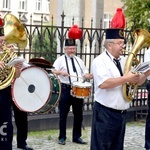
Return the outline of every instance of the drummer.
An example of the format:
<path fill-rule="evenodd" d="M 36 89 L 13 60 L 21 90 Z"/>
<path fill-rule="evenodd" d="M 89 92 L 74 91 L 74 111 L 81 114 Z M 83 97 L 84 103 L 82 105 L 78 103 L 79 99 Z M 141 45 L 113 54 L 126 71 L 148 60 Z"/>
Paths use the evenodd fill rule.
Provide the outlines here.
<path fill-rule="evenodd" d="M 51 71 L 56 74 L 60 80 L 61 84 L 62 90 L 59 103 L 59 132 L 58 143 L 62 145 L 65 145 L 67 136 L 66 135 L 66 122 L 70 107 L 72 104 L 72 109 L 74 117 L 73 124 L 72 142 L 74 142 L 78 144 L 87 144 L 87 142 L 83 141 L 81 137 L 82 135 L 81 126 L 82 128 L 83 113 L 82 109 L 83 105 L 83 99 L 81 99 L 74 97 L 70 94 L 71 88 L 71 84 L 76 81 L 87 79 L 91 79 L 92 78 L 92 74 L 88 74 L 88 71 L 85 66 L 83 61 L 78 57 L 74 54 L 76 54 L 76 44 L 74 39 L 66 39 L 65 42 L 64 55 L 63 55 L 56 59 L 53 65 L 53 66 L 55 69 Z"/>

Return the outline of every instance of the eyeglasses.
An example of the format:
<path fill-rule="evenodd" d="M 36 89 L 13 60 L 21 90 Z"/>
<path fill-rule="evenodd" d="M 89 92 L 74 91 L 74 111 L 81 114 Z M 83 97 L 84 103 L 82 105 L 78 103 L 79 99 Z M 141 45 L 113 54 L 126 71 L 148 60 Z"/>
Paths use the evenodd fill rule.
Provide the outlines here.
<path fill-rule="evenodd" d="M 109 43 L 118 44 L 120 46 L 124 46 L 126 44 L 124 42 L 120 42 L 114 43 L 116 42 L 111 42 Z"/>

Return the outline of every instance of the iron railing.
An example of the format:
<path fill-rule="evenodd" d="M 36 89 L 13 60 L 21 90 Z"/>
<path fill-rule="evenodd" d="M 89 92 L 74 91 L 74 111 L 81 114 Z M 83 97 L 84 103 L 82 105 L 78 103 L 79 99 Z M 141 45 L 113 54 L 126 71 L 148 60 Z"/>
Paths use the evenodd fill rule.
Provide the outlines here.
<path fill-rule="evenodd" d="M 61 24 L 60 26 L 55 26 L 53 22 L 53 16 L 51 19 L 51 25 L 43 25 L 43 22 L 41 18 L 41 25 L 37 25 L 27 24 L 24 25 L 27 32 L 28 42 L 28 44 L 26 48 L 22 51 L 18 51 L 18 55 L 23 55 L 26 60 L 30 60 L 32 58 L 41 57 L 45 57 L 50 59 L 47 59 L 53 63 L 56 58 L 63 54 L 64 42 L 65 40 L 68 36 L 68 31 L 70 27 L 68 27 L 64 26 L 65 16 L 64 14 L 61 15 L 62 19 Z M 77 56 L 78 56 L 83 59 L 90 73 L 90 68 L 92 60 L 101 53 L 104 49 L 103 45 L 103 41 L 105 37 L 105 29 L 101 29 L 101 20 L 100 23 L 100 27 L 98 28 L 94 28 L 93 25 L 93 20 L 91 20 L 91 27 L 89 28 L 84 27 L 84 20 L 82 20 L 82 26 L 78 27 L 82 30 L 83 34 L 82 38 L 78 40 L 76 40 L 77 44 Z M 145 106 L 147 106 L 147 92 L 145 88 L 145 86 L 141 87 L 140 86 L 138 92 L 137 90 L 137 95 L 133 101 L 131 103 L 131 109 L 132 109 L 136 110 L 137 106 L 139 108 Z M 134 42 L 134 38 L 132 34 L 133 29 L 129 30 L 125 29 L 126 50 L 131 51 L 132 46 Z M 91 96 L 91 97 L 87 99 L 85 99 L 84 108 L 85 111 L 91 111 L 93 106 L 93 92 Z M 144 59 L 143 57 L 145 49 L 143 49 L 136 55 L 139 59 L 139 61 L 143 61 Z M 45 35 L 49 42 L 49 47 L 47 47 L 46 51 L 44 51 L 43 44 Z M 39 47 L 37 52 L 36 47 L 34 47 L 34 45 L 33 47 L 35 40 L 38 36 Z M 58 109 L 56 108 L 49 112 L 50 113 L 56 113 Z M 124 55 L 127 56 L 129 52 L 125 52 Z M 74 17 L 72 20 L 72 26 L 74 23 Z"/>

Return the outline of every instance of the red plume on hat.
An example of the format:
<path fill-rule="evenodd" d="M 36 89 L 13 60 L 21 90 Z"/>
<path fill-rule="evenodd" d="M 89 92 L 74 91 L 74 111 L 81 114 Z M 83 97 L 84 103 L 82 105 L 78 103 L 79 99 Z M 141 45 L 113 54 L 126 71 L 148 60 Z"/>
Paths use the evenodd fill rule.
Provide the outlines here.
<path fill-rule="evenodd" d="M 0 36 L 4 36 L 4 23 L 1 17 L 1 14 L 0 16 Z"/>
<path fill-rule="evenodd" d="M 1 14 L 0 17 L 0 27 L 5 25 L 4 24 L 4 23 L 1 17 Z"/>
<path fill-rule="evenodd" d="M 82 37 L 82 30 L 80 29 L 79 28 L 77 25 L 74 25 L 69 29 L 68 36 L 70 39 L 81 39 Z"/>
<path fill-rule="evenodd" d="M 112 19 L 112 20 L 110 24 L 110 28 L 123 28 L 124 30 L 125 26 L 125 19 L 124 15 L 122 11 L 122 8 L 117 8 L 116 13 Z"/>

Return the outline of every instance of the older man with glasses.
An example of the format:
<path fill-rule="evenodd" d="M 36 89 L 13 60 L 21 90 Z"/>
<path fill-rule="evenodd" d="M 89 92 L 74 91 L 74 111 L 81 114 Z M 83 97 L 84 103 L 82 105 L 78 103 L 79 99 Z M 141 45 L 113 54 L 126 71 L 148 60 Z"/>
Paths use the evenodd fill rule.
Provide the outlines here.
<path fill-rule="evenodd" d="M 94 59 L 92 63 L 91 70 L 93 75 L 94 85 L 94 97 L 95 103 L 94 101 L 93 116 L 92 128 L 91 139 L 91 150 L 123 150 L 126 121 L 126 112 L 129 107 L 129 102 L 126 101 L 123 96 L 122 85 L 129 82 L 135 84 L 143 84 L 150 72 L 149 70 L 143 74 L 135 74 L 130 71 L 127 74 L 123 75 L 126 61 L 126 57 L 122 56 L 124 47 L 125 46 L 124 41 L 124 34 L 123 29 L 119 28 L 111 28 L 106 30 L 106 39 L 104 43 L 106 50 Z"/>

